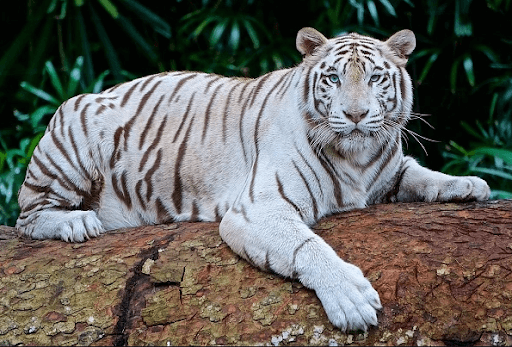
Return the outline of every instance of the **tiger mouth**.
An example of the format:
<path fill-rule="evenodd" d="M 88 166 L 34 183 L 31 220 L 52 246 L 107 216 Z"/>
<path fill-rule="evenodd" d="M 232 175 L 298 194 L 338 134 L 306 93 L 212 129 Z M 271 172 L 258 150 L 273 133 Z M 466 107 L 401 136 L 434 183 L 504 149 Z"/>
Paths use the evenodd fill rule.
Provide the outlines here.
<path fill-rule="evenodd" d="M 345 138 L 361 138 L 368 137 L 372 136 L 372 133 L 369 131 L 364 131 L 360 129 L 356 128 L 351 131 L 343 136 Z"/>

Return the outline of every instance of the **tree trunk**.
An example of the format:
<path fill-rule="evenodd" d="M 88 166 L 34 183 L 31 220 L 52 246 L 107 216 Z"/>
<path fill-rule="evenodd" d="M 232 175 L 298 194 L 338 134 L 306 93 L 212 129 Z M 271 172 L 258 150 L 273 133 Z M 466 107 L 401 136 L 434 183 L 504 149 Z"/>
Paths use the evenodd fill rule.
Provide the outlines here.
<path fill-rule="evenodd" d="M 0 226 L 0 344 L 73 345 L 114 345 L 297 344 L 365 344 L 395 345 L 458 344 L 512 344 L 512 201 L 501 200 L 484 203 L 458 204 L 395 204 L 379 205 L 322 219 L 315 229 L 344 259 L 360 267 L 379 293 L 384 307 L 379 315 L 379 325 L 367 333 L 355 332 L 343 333 L 330 324 L 315 294 L 298 283 L 254 268 L 232 252 L 218 235 L 218 223 L 180 223 L 119 230 L 80 244 L 72 244 L 54 240 L 37 241 L 17 237 L 13 228 Z"/>

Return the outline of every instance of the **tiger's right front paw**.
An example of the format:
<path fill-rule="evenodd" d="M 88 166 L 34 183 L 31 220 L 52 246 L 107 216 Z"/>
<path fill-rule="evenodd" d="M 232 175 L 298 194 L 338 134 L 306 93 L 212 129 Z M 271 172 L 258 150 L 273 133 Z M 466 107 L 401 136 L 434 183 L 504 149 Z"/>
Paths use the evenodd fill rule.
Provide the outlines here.
<path fill-rule="evenodd" d="M 381 309 L 382 307 L 378 293 L 364 276 L 362 272 L 357 266 L 344 262 L 340 259 L 341 263 L 337 267 L 332 269 L 326 274 L 317 278 L 323 278 L 314 287 L 315 291 L 323 306 L 331 323 L 344 331 L 349 330 L 362 330 L 366 331 L 371 325 L 377 325 L 377 310 Z"/>

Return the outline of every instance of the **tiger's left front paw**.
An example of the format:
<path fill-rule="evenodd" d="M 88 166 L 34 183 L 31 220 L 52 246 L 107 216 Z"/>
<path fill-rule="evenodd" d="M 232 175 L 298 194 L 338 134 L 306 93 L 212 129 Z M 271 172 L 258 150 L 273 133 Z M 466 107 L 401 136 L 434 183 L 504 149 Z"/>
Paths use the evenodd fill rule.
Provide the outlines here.
<path fill-rule="evenodd" d="M 458 177 L 447 182 L 443 190 L 438 194 L 438 201 L 484 201 L 490 198 L 490 188 L 484 180 L 475 176 L 467 176 L 465 177 Z"/>

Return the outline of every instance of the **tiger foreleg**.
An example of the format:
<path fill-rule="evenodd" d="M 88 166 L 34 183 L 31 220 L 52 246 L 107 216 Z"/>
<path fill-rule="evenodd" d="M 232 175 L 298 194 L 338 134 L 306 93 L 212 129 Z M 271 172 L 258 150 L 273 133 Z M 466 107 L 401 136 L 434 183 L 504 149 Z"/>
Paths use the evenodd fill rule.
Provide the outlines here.
<path fill-rule="evenodd" d="M 483 201 L 488 199 L 490 195 L 490 189 L 487 183 L 479 177 L 471 176 L 452 176 L 428 169 L 419 165 L 412 157 L 405 157 L 399 174 L 398 191 L 396 197 L 397 201 L 406 202 L 423 201 L 427 202 L 470 201 Z"/>
<path fill-rule="evenodd" d="M 328 244 L 305 225 L 300 218 L 285 206 L 276 206 L 272 209 L 268 207 L 253 213 L 249 210 L 231 208 L 220 223 L 220 233 L 224 241 L 237 253 L 251 263 L 265 270 L 274 272 L 286 277 L 295 278 L 307 287 L 315 291 L 332 323 L 343 330 L 367 329 L 371 325 L 377 325 L 376 310 L 381 308 L 379 296 L 359 268 L 342 260 Z"/>

